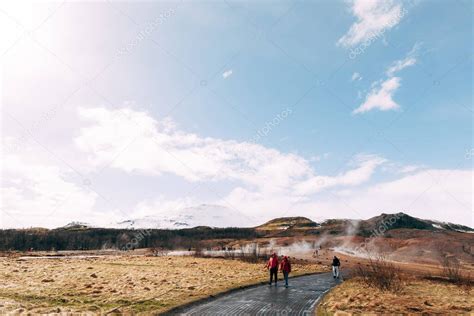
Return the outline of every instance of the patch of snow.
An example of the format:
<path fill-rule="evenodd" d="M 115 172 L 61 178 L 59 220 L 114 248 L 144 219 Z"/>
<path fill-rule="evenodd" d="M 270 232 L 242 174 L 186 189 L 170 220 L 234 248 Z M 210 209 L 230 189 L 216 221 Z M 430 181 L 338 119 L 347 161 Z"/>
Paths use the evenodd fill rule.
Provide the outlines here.
<path fill-rule="evenodd" d="M 469 231 L 458 229 L 454 229 L 455 231 L 465 233 L 474 233 L 474 231 Z"/>
<path fill-rule="evenodd" d="M 172 212 L 167 212 L 135 219 L 131 219 L 116 223 L 112 223 L 107 227 L 133 229 L 175 229 L 190 228 L 199 226 L 220 227 L 250 227 L 255 226 L 255 220 L 235 210 L 223 206 L 217 205 L 204 204 L 194 207 L 188 207 Z"/>
<path fill-rule="evenodd" d="M 466 230 L 458 228 L 456 227 L 462 227 L 462 226 L 454 224 L 448 222 L 444 222 L 432 221 L 432 226 L 439 229 L 457 231 L 455 232 L 470 233 L 474 233 L 474 231 L 472 230 Z"/>
<path fill-rule="evenodd" d="M 93 226 L 88 223 L 78 221 L 74 221 L 72 222 L 71 222 L 61 228 L 69 228 L 79 226 L 91 227 Z"/>

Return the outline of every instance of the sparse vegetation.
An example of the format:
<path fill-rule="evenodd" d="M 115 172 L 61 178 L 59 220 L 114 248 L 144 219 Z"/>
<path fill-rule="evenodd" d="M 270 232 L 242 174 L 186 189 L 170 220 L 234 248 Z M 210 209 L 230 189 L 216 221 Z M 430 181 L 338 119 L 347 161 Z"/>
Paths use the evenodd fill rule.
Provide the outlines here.
<path fill-rule="evenodd" d="M 194 256 L 201 258 L 220 258 L 236 260 L 240 260 L 245 262 L 252 263 L 264 262 L 268 259 L 270 255 L 270 251 L 268 249 L 259 247 L 258 243 L 252 243 L 247 245 L 243 248 L 238 249 L 228 249 L 224 247 L 223 250 L 218 251 L 214 250 L 205 250 L 202 246 L 198 246 L 194 248 Z"/>
<path fill-rule="evenodd" d="M 462 268 L 461 264 L 457 258 L 450 256 L 443 256 L 441 260 L 441 264 L 443 269 L 443 276 L 450 282 L 462 286 L 466 287 L 470 290 L 472 288 L 473 282 L 471 275 L 469 271 L 465 272 Z"/>
<path fill-rule="evenodd" d="M 155 256 L 160 257 L 168 255 L 169 251 L 169 250 L 162 248 L 158 247 L 154 247 L 149 249 L 149 253 L 151 256 Z"/>
<path fill-rule="evenodd" d="M 468 315 L 472 312 L 474 304 L 474 297 L 456 285 L 443 282 L 410 278 L 405 280 L 405 285 L 401 291 L 395 293 L 390 291 L 382 291 L 372 286 L 367 285 L 363 278 L 355 277 L 343 283 L 335 288 L 326 295 L 317 310 L 317 315 L 425 315 Z"/>
<path fill-rule="evenodd" d="M 0 314 L 31 314 L 54 313 L 63 314 L 75 312 L 104 315 L 112 311 L 116 314 L 125 314 L 129 315 L 141 313 L 148 315 L 163 312 L 172 307 L 230 289 L 267 280 L 267 272 L 260 263 L 249 263 L 238 260 L 229 261 L 221 258 L 197 258 L 189 256 L 180 257 L 172 256 L 151 257 L 137 256 L 105 256 L 98 258 L 76 258 L 66 257 L 58 259 L 33 258 L 29 259 L 7 258 L 0 258 Z M 293 275 L 322 271 L 324 267 L 314 264 L 303 265 L 295 263 Z"/>
<path fill-rule="evenodd" d="M 177 230 L 148 230 L 137 239 L 138 230 L 89 228 L 77 226 L 50 230 L 40 229 L 0 230 L 0 250 L 5 250 L 0 275 L 4 284 L 0 289 L 0 312 L 19 310 L 20 306 L 27 312 L 87 311 L 101 313 L 112 312 L 117 314 L 162 311 L 181 303 L 232 288 L 266 279 L 267 273 L 262 264 L 268 259 L 271 249 L 286 247 L 295 253 L 298 242 L 308 246 L 303 249 L 307 259 L 310 253 L 322 246 L 314 260 L 320 264 L 330 259 L 331 248 L 343 253 L 358 255 L 367 248 L 350 248 L 364 243 L 364 231 L 358 231 L 348 237 L 349 220 L 329 220 L 320 225 L 303 218 L 285 218 L 274 220 L 257 228 L 219 228 L 201 227 Z M 411 313 L 418 312 L 438 313 L 444 309 L 454 313 L 466 312 L 473 300 L 460 297 L 460 292 L 468 297 L 473 283 L 468 271 L 473 267 L 465 264 L 471 260 L 473 234 L 437 228 L 423 229 L 406 220 L 402 227 L 388 230 L 384 235 L 370 239 L 369 246 L 390 254 L 390 259 L 420 263 L 413 273 L 424 279 L 410 279 L 406 270 L 400 271 L 400 266 L 383 256 L 374 256 L 369 260 L 359 260 L 358 266 L 349 258 L 343 261 L 344 268 L 352 268 L 354 278 L 340 286 L 343 290 L 348 283 L 358 287 L 344 292 L 347 296 L 342 300 L 337 288 L 334 295 L 341 301 L 327 305 L 323 311 L 331 314 L 338 310 L 361 312 Z M 320 266 L 292 258 L 296 274 L 325 269 Z M 67 258 L 70 254 L 95 256 L 98 252 L 116 257 L 81 260 Z M 426 304 L 418 295 L 415 305 L 407 299 L 417 290 L 427 294 Z M 196 255 L 177 258 L 170 250 L 191 250 Z M 448 298 L 437 303 L 437 296 L 430 297 L 427 289 L 439 291 Z M 379 221 L 362 221 L 365 230 L 379 227 Z M 26 255 L 41 257 L 33 260 L 20 258 L 24 253 L 9 249 L 24 250 L 34 248 Z M 393 304 L 405 304 L 392 309 L 387 305 L 379 309 L 375 304 L 389 304 L 378 297 L 386 298 Z M 123 251 L 123 246 L 135 239 L 137 241 L 129 251 Z M 85 251 L 44 252 L 37 250 L 89 250 Z M 243 273 L 247 267 L 255 270 L 250 273 Z M 436 271 L 424 270 L 428 265 Z M 57 257 L 43 260 L 41 256 Z M 171 296 L 170 301 L 162 296 Z M 82 265 L 89 262 L 87 269 Z M 205 283 L 212 280 L 215 284 Z"/>
<path fill-rule="evenodd" d="M 378 288 L 379 290 L 397 292 L 401 290 L 403 285 L 400 268 L 388 260 L 382 255 L 377 255 L 377 256 L 369 258 L 368 262 L 364 264 L 360 264 L 355 270 L 355 275 L 361 278 L 368 286 L 372 286 Z"/>
<path fill-rule="evenodd" d="M 262 249 L 256 244 L 255 243 L 250 252 L 244 252 L 242 249 L 240 255 L 240 259 L 246 262 L 256 263 L 268 260 L 268 259 L 270 255 L 270 251 L 265 249 Z"/>
<path fill-rule="evenodd" d="M 458 283 L 462 278 L 461 271 L 461 266 L 459 261 L 455 257 L 451 257 L 445 256 L 442 260 L 443 274 L 447 278 L 454 283 Z"/>

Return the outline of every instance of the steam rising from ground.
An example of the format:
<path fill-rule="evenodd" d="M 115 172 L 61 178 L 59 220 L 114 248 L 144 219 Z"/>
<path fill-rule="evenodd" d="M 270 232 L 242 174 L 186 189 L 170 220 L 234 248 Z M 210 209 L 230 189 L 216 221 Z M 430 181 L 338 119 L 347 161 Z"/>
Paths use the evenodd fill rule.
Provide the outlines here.
<path fill-rule="evenodd" d="M 305 257 L 318 255 L 320 250 L 324 252 L 328 250 L 353 256 L 364 258 L 382 254 L 391 258 L 390 244 L 384 245 L 388 242 L 382 236 L 376 228 L 368 238 L 362 238 L 363 234 L 360 234 L 362 229 L 360 220 L 345 220 L 343 228 L 335 231 L 329 229 L 322 231 L 320 235 L 305 236 L 298 240 L 291 240 L 287 238 L 274 238 L 270 239 L 265 242 L 253 242 L 230 247 L 216 247 L 205 249 L 193 250 L 185 253 L 192 254 L 199 253 L 210 256 L 229 256 L 234 257 L 252 255 L 259 257 L 266 257 L 274 253 L 280 256 L 285 255 L 295 257 Z M 397 216 L 393 216 L 396 222 Z M 388 222 L 389 226 L 394 223 Z"/>

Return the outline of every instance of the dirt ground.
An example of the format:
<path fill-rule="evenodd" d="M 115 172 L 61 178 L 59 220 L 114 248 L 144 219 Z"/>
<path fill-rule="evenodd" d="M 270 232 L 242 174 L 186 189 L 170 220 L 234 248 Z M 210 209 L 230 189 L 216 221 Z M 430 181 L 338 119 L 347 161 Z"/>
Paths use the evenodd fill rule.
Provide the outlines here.
<path fill-rule="evenodd" d="M 331 291 L 324 298 L 317 310 L 317 315 L 341 315 L 364 314 L 368 315 L 393 314 L 417 314 L 468 315 L 472 313 L 474 306 L 474 296 L 466 288 L 447 283 L 420 279 L 406 280 L 404 287 L 400 293 L 383 292 L 375 288 L 366 286 L 359 278 L 353 278 L 343 283 Z"/>
<path fill-rule="evenodd" d="M 41 313 L 60 313 L 64 315 L 70 312 L 81 312 L 82 315 L 112 312 L 119 314 L 151 314 L 165 311 L 172 307 L 215 294 L 229 289 L 260 282 L 266 280 L 267 272 L 263 264 L 246 263 L 238 260 L 185 257 L 104 256 L 97 258 L 73 258 L 69 257 L 49 259 L 45 258 L 0 258 L 0 314 Z M 293 266 L 293 275 L 324 271 L 328 268 L 315 264 L 295 264 Z"/>

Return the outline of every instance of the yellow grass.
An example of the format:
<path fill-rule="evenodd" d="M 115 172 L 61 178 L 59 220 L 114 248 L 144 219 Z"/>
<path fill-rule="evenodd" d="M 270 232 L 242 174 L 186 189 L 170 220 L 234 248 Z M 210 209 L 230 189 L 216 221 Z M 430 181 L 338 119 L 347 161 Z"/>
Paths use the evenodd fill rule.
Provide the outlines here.
<path fill-rule="evenodd" d="M 407 281 L 403 290 L 399 293 L 383 292 L 371 287 L 366 286 L 360 279 L 354 278 L 343 283 L 331 291 L 323 300 L 317 310 L 317 315 L 338 315 L 363 314 L 367 315 L 382 314 L 444 314 L 468 314 L 472 312 L 474 305 L 474 296 L 464 288 L 451 284 L 425 280 L 417 280 L 415 279 Z"/>
<path fill-rule="evenodd" d="M 122 314 L 149 314 L 162 312 L 172 307 L 233 288 L 260 282 L 266 280 L 267 273 L 262 264 L 255 264 L 232 260 L 185 257 L 141 257 L 110 256 L 102 258 L 92 258 L 82 259 L 72 258 L 50 259 L 28 259 L 0 258 L 0 314 L 30 312 L 35 313 L 78 312 L 94 314 L 112 311 Z M 294 264 L 294 275 L 322 271 L 323 267 L 316 265 L 302 265 Z"/>

